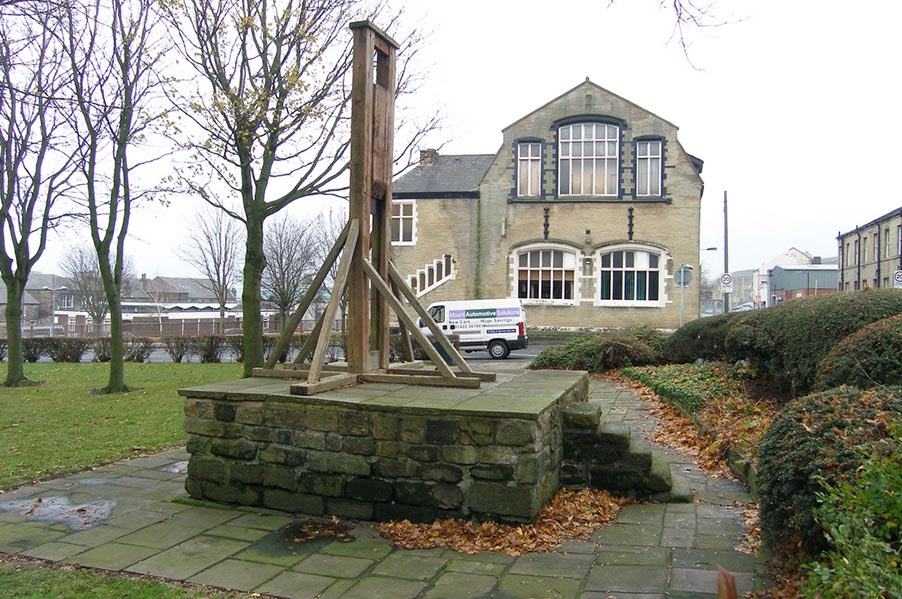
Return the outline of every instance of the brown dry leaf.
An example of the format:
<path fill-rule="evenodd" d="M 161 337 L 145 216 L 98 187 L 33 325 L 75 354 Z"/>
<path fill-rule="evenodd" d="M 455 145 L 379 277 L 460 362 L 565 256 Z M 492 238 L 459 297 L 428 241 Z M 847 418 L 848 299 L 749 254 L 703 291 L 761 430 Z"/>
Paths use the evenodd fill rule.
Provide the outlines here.
<path fill-rule="evenodd" d="M 621 506 L 628 501 L 615 498 L 607 492 L 589 489 L 575 490 L 566 488 L 559 491 L 549 504 L 541 511 L 534 524 L 508 525 L 491 522 L 476 523 L 459 519 L 438 520 L 430 524 L 414 524 L 406 520 L 399 522 L 387 522 L 380 525 L 379 530 L 383 537 L 391 539 L 396 547 L 411 549 L 442 547 L 469 554 L 487 551 L 499 551 L 515 556 L 530 552 L 546 552 L 554 550 L 565 540 L 586 537 L 596 530 L 615 522 Z"/>

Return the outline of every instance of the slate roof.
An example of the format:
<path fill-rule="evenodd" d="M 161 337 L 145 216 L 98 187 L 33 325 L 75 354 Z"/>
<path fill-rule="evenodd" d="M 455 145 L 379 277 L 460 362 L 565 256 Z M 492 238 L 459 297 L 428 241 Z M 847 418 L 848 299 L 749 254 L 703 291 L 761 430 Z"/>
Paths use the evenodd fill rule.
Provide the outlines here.
<path fill-rule="evenodd" d="M 412 170 L 393 182 L 392 197 L 397 199 L 443 198 L 478 197 L 480 184 L 495 156 L 491 154 L 465 155 L 449 155 L 445 156 L 435 153 L 430 162 L 423 162 Z"/>

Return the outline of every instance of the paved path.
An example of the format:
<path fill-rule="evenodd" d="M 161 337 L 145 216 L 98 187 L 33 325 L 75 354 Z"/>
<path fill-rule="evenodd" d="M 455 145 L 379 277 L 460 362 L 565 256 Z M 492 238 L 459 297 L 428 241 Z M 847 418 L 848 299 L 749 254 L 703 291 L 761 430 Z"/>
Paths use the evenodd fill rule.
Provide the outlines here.
<path fill-rule="evenodd" d="M 177 449 L 30 486 L 0 496 L 0 551 L 113 571 L 122 571 L 298 599 L 521 598 L 607 599 L 716 598 L 716 567 L 720 565 L 735 573 L 740 594 L 766 584 L 761 560 L 735 550 L 742 533 L 739 504 L 751 499 L 738 483 L 707 477 L 686 459 L 662 449 L 672 467 L 688 478 L 699 500 L 690 504 L 641 504 L 624 507 L 617 523 L 582 540 L 568 541 L 555 552 L 514 557 L 496 553 L 466 555 L 447 550 L 397 550 L 368 523 L 355 524 L 349 543 L 327 537 L 296 544 L 298 520 L 279 512 L 255 508 L 232 508 L 190 500 L 184 491 L 186 452 Z M 654 424 L 634 395 L 603 381 L 593 379 L 590 400 L 604 402 L 608 419 L 628 424 L 634 435 L 641 436 Z"/>

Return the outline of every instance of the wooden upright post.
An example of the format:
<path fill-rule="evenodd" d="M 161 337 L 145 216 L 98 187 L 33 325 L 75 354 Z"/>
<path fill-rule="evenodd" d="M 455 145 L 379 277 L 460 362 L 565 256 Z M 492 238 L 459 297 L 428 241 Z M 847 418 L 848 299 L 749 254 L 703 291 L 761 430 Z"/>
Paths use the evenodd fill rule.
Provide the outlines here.
<path fill-rule="evenodd" d="M 388 331 L 389 315 L 387 302 L 378 294 L 373 293 L 363 271 L 363 261 L 371 261 L 384 278 L 388 277 L 388 263 L 390 259 L 390 238 L 393 120 L 396 43 L 367 20 L 350 24 L 354 36 L 349 219 L 359 220 L 360 228 L 348 282 L 348 314 L 347 359 L 349 372 L 365 372 L 388 365 Z"/>
<path fill-rule="evenodd" d="M 349 215 L 348 225 L 327 259 L 327 264 L 333 264 L 340 253 L 339 273 L 334 282 L 330 300 L 322 319 L 291 368 L 278 371 L 273 368 L 281 351 L 274 353 L 264 368 L 253 370 L 256 376 L 294 378 L 306 377 L 307 382 L 290 385 L 291 394 L 309 395 L 365 381 L 476 388 L 482 380 L 494 380 L 494 374 L 474 373 L 424 309 L 391 262 L 391 191 L 393 168 L 393 144 L 396 43 L 367 20 L 350 24 L 354 36 Z M 324 366 L 325 352 L 331 340 L 331 328 L 340 298 L 346 289 L 348 294 L 348 327 L 346 343 L 346 367 Z M 326 264 L 279 340 L 278 349 L 288 348 L 294 330 L 323 281 Z M 400 368 L 390 366 L 390 309 L 399 319 L 405 362 Z M 426 323 L 435 340 L 459 369 L 455 372 L 406 311 L 401 296 Z M 435 370 L 426 370 L 412 359 L 411 336 L 437 366 Z M 313 356 L 307 369 L 299 367 L 312 350 Z"/>

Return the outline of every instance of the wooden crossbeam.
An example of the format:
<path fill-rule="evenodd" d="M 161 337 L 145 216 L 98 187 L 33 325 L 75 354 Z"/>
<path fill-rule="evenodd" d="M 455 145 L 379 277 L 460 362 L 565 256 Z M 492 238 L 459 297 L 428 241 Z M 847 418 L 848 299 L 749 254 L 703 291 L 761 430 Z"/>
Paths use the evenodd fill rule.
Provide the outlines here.
<path fill-rule="evenodd" d="M 400 384 L 408 384 L 426 386 L 443 387 L 466 388 L 473 389 L 481 387 L 479 378 L 450 377 L 444 376 L 412 375 L 383 373 L 375 371 L 373 372 L 360 374 L 359 379 L 364 382 Z"/>
<path fill-rule="evenodd" d="M 362 260 L 363 270 L 373 286 L 388 302 L 398 317 L 407 327 L 444 377 L 455 379 L 456 375 L 445 362 L 433 345 L 419 329 L 404 309 L 400 302 L 391 292 L 387 284 L 368 261 Z"/>
<path fill-rule="evenodd" d="M 315 275 L 297 308 L 286 324 L 276 345 L 265 364 L 265 368 L 273 369 L 279 356 L 283 354 L 288 347 L 295 330 L 319 291 L 329 272 L 330 267 L 335 261 L 344 246 L 349 233 L 350 220 L 342 230 L 320 268 Z"/>
<path fill-rule="evenodd" d="M 442 330 L 436 325 L 431 317 L 419 301 L 398 272 L 392 263 L 389 263 L 389 274 L 396 286 L 406 298 L 411 306 L 427 326 L 436 340 L 449 355 L 452 359 L 453 363 L 460 368 L 462 372 L 472 373 L 471 368 L 453 345 L 447 338 Z"/>
<path fill-rule="evenodd" d="M 358 242 L 359 220 L 353 219 L 350 224 L 346 243 L 340 259 L 339 266 L 333 285 L 332 294 L 322 317 L 323 321 L 311 364 L 310 373 L 308 379 L 308 384 L 318 382 L 326 349 L 330 340 L 334 320 L 339 304 L 341 296 L 346 284 L 354 252 Z"/>

